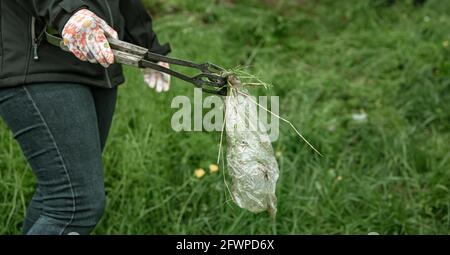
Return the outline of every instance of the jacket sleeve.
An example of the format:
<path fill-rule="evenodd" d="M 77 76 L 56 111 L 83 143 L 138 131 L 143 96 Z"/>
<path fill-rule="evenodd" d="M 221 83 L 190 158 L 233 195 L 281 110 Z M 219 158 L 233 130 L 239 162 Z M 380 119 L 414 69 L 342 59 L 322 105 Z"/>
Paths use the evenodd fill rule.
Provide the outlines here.
<path fill-rule="evenodd" d="M 73 14 L 73 13 L 82 8 L 87 8 L 87 5 L 81 0 L 20 0 L 21 3 L 27 11 L 31 12 L 32 15 L 47 22 L 47 24 L 61 32 L 67 22 Z"/>
<path fill-rule="evenodd" d="M 151 16 L 147 13 L 146 9 L 140 0 L 120 0 L 120 7 L 121 13 L 125 21 L 125 40 L 129 42 L 149 49 L 153 52 L 162 55 L 166 55 L 171 52 L 171 48 L 169 44 L 161 45 L 152 27 L 152 20 Z"/>

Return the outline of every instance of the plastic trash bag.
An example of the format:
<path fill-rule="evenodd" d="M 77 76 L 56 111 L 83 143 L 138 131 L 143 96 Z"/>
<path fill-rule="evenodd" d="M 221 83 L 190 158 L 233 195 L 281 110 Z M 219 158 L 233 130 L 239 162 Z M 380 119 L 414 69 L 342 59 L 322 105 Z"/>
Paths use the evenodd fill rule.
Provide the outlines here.
<path fill-rule="evenodd" d="M 226 122 L 227 144 L 227 162 L 229 173 L 233 182 L 231 194 L 235 203 L 240 207 L 256 213 L 267 211 L 274 217 L 277 211 L 276 184 L 279 177 L 279 171 L 277 162 L 274 155 L 274 151 L 268 133 L 258 127 L 262 124 L 257 117 L 256 105 L 256 101 L 247 96 L 248 92 L 245 88 L 240 85 L 240 81 L 236 78 L 232 78 L 229 82 L 233 85 L 226 100 L 226 111 L 225 115 Z"/>

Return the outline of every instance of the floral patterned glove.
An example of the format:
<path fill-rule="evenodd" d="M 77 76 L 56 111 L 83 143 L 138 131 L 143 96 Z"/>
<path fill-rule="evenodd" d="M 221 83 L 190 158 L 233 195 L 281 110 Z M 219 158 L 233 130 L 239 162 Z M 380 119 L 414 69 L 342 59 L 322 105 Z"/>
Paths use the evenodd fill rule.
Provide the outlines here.
<path fill-rule="evenodd" d="M 171 76 L 167 74 L 148 68 L 144 69 L 142 69 L 144 76 L 144 80 L 149 87 L 156 90 L 158 93 L 165 92 L 169 91 L 170 87 L 171 80 Z M 158 65 L 168 68 L 170 67 L 168 63 L 160 62 L 159 61 Z"/>
<path fill-rule="evenodd" d="M 66 24 L 62 32 L 64 43 L 77 58 L 83 61 L 88 61 L 92 63 L 99 63 L 106 68 L 110 65 L 114 63 L 114 56 L 106 37 L 118 38 L 117 32 L 107 24 L 107 23 L 92 12 L 86 9 L 83 9 L 76 12 L 69 20 Z"/>

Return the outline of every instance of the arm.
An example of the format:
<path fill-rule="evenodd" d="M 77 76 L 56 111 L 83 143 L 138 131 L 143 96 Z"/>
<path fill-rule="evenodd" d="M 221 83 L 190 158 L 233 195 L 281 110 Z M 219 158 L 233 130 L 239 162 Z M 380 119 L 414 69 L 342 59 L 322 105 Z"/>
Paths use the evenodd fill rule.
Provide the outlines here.
<path fill-rule="evenodd" d="M 58 30 L 61 35 L 61 33 L 64 27 L 67 22 L 76 11 L 88 6 L 81 0 L 18 0 L 24 7 L 28 11 L 34 16 L 44 21 L 52 27 Z"/>
<path fill-rule="evenodd" d="M 108 44 L 107 37 L 119 38 L 116 31 L 94 13 L 88 10 L 88 7 L 83 0 L 25 0 L 20 2 L 25 9 L 33 16 L 41 20 L 51 27 L 56 29 L 63 36 L 64 43 L 77 58 L 83 61 L 88 61 L 92 63 L 101 63 L 105 68 L 114 63 L 114 55 Z"/>
<path fill-rule="evenodd" d="M 166 55 L 170 53 L 171 49 L 169 44 L 161 45 L 152 27 L 152 18 L 147 12 L 141 0 L 120 0 L 120 7 L 121 13 L 125 21 L 125 40 L 129 42 L 151 50 L 153 52 L 162 55 Z M 144 79 L 145 83 L 151 88 L 155 89 L 158 93 L 168 91 L 170 88 L 171 77 L 169 75 L 150 69 L 143 69 Z M 160 62 L 159 65 L 169 68 L 169 64 Z"/>
<path fill-rule="evenodd" d="M 150 17 L 141 1 L 142 0 L 120 0 L 120 7 L 121 13 L 124 18 L 125 22 L 125 40 L 129 42 L 149 49 L 153 52 L 158 54 L 165 55 L 169 54 L 171 51 L 170 45 L 168 44 L 161 45 L 152 27 L 152 18 Z"/>

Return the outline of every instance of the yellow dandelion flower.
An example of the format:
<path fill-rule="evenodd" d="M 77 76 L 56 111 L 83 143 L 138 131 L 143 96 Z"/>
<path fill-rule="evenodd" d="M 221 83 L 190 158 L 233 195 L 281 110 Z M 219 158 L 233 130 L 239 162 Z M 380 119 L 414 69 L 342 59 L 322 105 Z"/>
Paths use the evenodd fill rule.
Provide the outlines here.
<path fill-rule="evenodd" d="M 444 41 L 443 43 L 443 47 L 446 48 L 450 47 L 449 46 L 449 41 Z"/>
<path fill-rule="evenodd" d="M 204 177 L 206 173 L 204 169 L 200 168 L 198 169 L 196 169 L 195 172 L 195 176 L 198 178 L 202 178 Z"/>
<path fill-rule="evenodd" d="M 283 154 L 282 155 L 282 151 L 277 151 L 275 156 L 277 157 L 275 158 L 281 158 Z"/>
<path fill-rule="evenodd" d="M 211 164 L 209 167 L 211 173 L 217 173 L 219 170 L 219 166 L 215 164 Z"/>

